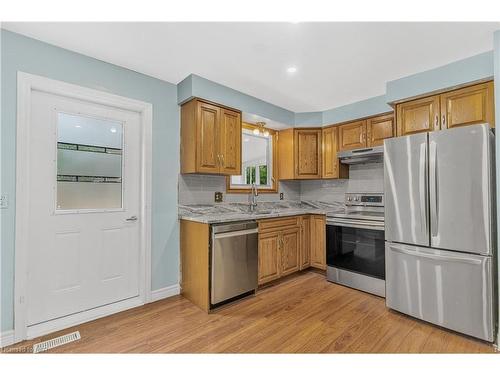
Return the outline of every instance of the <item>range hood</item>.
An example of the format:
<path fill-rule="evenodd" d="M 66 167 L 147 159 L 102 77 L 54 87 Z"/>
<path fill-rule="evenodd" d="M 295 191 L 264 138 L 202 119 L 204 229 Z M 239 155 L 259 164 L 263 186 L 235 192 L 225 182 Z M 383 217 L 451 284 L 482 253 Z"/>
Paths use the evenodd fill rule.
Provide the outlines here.
<path fill-rule="evenodd" d="M 383 155 L 384 147 L 382 146 L 360 149 L 338 152 L 337 156 L 342 164 L 359 164 L 379 162 L 383 162 Z"/>

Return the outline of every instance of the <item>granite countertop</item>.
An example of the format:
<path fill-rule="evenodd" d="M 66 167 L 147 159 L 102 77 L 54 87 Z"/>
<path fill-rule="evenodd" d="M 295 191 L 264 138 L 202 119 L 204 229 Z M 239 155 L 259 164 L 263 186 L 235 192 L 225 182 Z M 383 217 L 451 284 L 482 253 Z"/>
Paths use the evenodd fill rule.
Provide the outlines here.
<path fill-rule="evenodd" d="M 179 205 L 178 208 L 179 219 L 187 220 L 210 224 L 236 221 L 251 220 L 308 214 L 326 214 L 329 212 L 341 210 L 344 206 L 343 203 L 330 203 L 313 201 L 281 201 L 277 202 L 258 202 L 255 212 L 250 212 L 248 203 L 219 203 L 211 205 Z"/>

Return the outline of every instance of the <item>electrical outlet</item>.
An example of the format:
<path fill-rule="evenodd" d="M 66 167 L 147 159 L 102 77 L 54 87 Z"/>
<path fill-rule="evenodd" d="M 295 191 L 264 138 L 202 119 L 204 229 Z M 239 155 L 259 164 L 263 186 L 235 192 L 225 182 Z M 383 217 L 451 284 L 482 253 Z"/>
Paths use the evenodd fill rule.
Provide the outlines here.
<path fill-rule="evenodd" d="M 215 192 L 215 196 L 214 198 L 216 203 L 219 203 L 223 201 L 223 193 L 221 192 Z"/>
<path fill-rule="evenodd" d="M 282 192 L 280 192 L 279 197 L 280 200 L 283 200 L 284 198 L 284 193 Z"/>
<path fill-rule="evenodd" d="M 8 208 L 8 198 L 7 194 L 2 194 L 0 197 L 0 208 Z"/>

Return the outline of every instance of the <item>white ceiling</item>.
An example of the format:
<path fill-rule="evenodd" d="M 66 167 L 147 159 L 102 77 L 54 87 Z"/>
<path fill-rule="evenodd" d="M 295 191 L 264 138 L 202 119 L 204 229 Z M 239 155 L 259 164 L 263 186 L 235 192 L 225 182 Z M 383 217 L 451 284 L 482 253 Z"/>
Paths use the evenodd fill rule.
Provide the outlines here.
<path fill-rule="evenodd" d="M 500 29 L 500 23 L 2 23 L 3 28 L 177 84 L 191 72 L 295 112 L 317 111 L 328 109 L 383 94 L 386 82 L 493 49 L 493 31 Z M 291 64 L 299 70 L 292 76 L 285 71 Z"/>

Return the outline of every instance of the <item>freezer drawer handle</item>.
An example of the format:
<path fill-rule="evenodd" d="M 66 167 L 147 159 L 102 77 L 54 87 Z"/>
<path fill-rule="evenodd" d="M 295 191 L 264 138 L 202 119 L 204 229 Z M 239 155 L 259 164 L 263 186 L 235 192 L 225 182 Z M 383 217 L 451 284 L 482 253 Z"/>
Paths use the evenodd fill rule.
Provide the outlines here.
<path fill-rule="evenodd" d="M 402 248 L 396 247 L 390 247 L 391 250 L 398 253 L 424 258 L 433 259 L 444 261 L 457 262 L 472 264 L 481 264 L 481 259 L 476 259 L 461 257 L 454 257 L 438 255 L 426 253 L 419 252 L 410 250 L 406 250 Z"/>
<path fill-rule="evenodd" d="M 220 233 L 214 234 L 214 237 L 215 239 L 232 237 L 245 235 L 249 234 L 256 233 L 258 232 L 258 228 L 254 228 L 256 229 L 249 229 L 245 230 L 228 232 L 224 233 Z"/>

